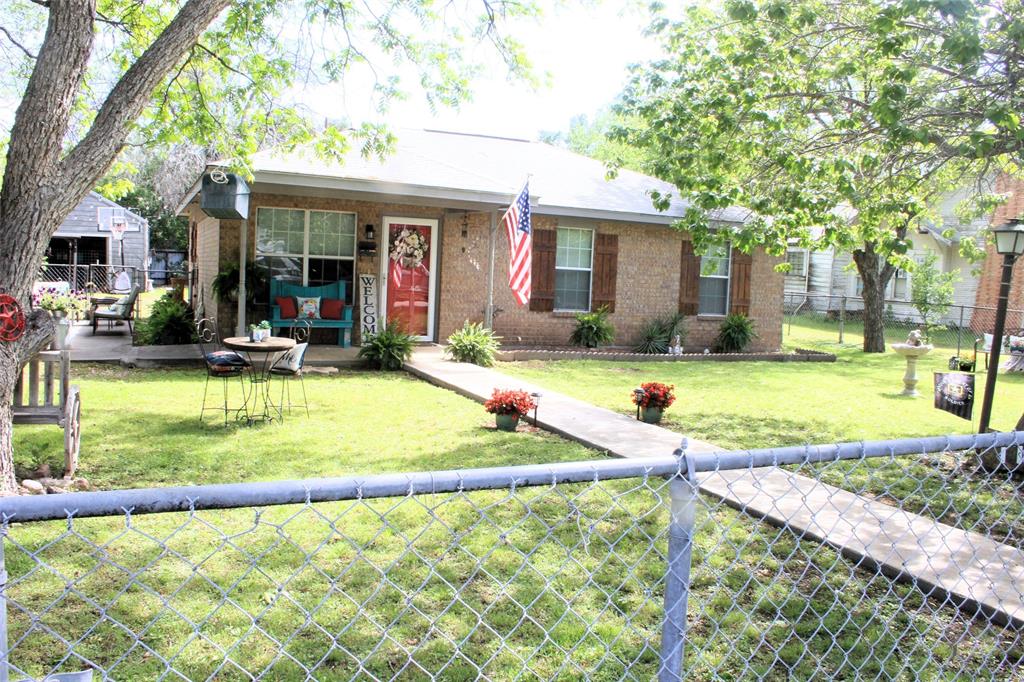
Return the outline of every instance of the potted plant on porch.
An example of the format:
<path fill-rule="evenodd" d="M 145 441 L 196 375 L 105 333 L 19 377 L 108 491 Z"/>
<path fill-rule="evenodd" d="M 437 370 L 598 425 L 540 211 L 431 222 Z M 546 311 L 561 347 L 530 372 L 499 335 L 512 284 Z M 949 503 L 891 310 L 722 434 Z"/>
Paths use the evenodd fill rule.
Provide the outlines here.
<path fill-rule="evenodd" d="M 675 401 L 674 390 L 674 385 L 668 385 L 658 382 L 649 382 L 641 384 L 638 389 L 634 390 L 632 400 L 640 409 L 642 421 L 653 424 L 660 422 L 664 411 Z"/>
<path fill-rule="evenodd" d="M 526 415 L 535 407 L 535 403 L 530 394 L 522 390 L 506 390 L 494 389 L 491 398 L 484 403 L 485 410 L 489 413 L 495 414 L 497 430 L 508 431 L 515 431 L 517 427 L 520 417 Z"/>

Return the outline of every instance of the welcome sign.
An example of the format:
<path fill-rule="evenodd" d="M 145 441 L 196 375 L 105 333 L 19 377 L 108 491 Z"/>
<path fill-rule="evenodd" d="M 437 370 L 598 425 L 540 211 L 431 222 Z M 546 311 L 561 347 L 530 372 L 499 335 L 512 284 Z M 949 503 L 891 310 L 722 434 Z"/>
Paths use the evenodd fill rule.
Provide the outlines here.
<path fill-rule="evenodd" d="M 368 335 L 377 333 L 378 306 L 377 301 L 377 277 L 373 275 L 359 275 L 361 290 L 359 308 L 361 337 L 361 341 L 364 345 Z"/>

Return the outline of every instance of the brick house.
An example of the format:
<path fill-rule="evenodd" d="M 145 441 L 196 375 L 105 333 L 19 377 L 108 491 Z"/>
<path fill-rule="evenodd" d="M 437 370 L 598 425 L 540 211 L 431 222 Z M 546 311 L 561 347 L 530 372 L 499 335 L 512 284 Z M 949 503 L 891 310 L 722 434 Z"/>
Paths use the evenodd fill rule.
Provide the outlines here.
<path fill-rule="evenodd" d="M 995 310 L 997 302 L 1002 272 L 1003 259 L 995 250 L 994 244 L 989 243 L 986 247 L 986 254 L 978 284 L 975 304 L 977 307 L 972 317 L 971 328 L 977 332 L 990 332 L 994 326 Z M 989 224 L 996 227 L 1014 218 L 1024 219 L 1024 179 L 1016 178 L 1002 173 L 996 180 L 995 192 L 1002 194 L 1010 194 L 1008 200 L 994 211 Z M 1007 328 L 1019 328 L 1024 326 L 1024 315 L 1020 311 L 1024 310 L 1024 265 L 1019 261 L 1014 267 L 1008 303 L 1008 313 L 1006 322 Z"/>
<path fill-rule="evenodd" d="M 257 155 L 253 161 L 249 216 L 245 223 L 211 218 L 199 207 L 198 183 L 179 209 L 190 218 L 194 306 L 219 320 L 223 331 L 239 328 L 236 304 L 214 301 L 210 283 L 220 270 L 244 257 L 267 275 L 309 286 L 344 280 L 350 305 L 360 293 L 352 291 L 364 274 L 377 278 L 379 319 L 399 317 L 425 341 L 442 341 L 466 320 L 483 321 L 486 309 L 492 238 L 494 243 L 494 328 L 507 345 L 566 345 L 577 312 L 607 306 L 616 329 L 616 345 L 632 345 L 646 320 L 679 310 L 687 316 L 687 347 L 700 350 L 711 344 L 725 313 L 746 312 L 755 322 L 758 335 L 752 350 L 776 350 L 781 344 L 783 276 L 773 269 L 780 260 L 759 251 L 749 255 L 726 248 L 703 257 L 695 256 L 688 236 L 669 227 L 685 208 L 677 202 L 665 213 L 653 209 L 648 191 L 672 192 L 673 188 L 651 177 L 625 170 L 609 181 L 603 163 L 540 142 L 435 131 L 402 130 L 393 152 L 383 160 L 350 155 L 342 165 L 299 156 Z M 517 306 L 508 287 L 508 241 L 498 221 L 530 173 L 533 238 L 533 294 L 528 306 Z M 396 277 L 394 261 L 388 257 L 403 228 L 419 232 L 428 247 L 422 261 Z M 249 321 L 262 319 L 268 310 L 269 295 L 259 290 L 256 304 L 244 312 Z M 742 220 L 742 211 L 728 210 L 714 217 L 719 228 L 726 229 Z M 357 309 L 354 342 L 361 340 Z"/>

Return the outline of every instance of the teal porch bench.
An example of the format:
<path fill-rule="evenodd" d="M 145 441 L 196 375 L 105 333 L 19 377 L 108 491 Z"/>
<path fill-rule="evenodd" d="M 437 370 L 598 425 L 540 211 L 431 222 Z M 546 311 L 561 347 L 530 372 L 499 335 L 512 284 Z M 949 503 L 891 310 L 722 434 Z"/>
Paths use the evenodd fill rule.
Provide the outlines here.
<path fill-rule="evenodd" d="M 345 300 L 346 283 L 341 281 L 321 286 L 302 286 L 274 278 L 270 279 L 270 302 L 272 314 L 270 322 L 272 328 L 292 328 L 295 324 L 296 318 L 282 318 L 280 307 L 274 303 L 277 297 L 314 297 Z M 309 319 L 312 328 L 338 329 L 338 346 L 347 347 L 351 346 L 351 331 L 353 327 L 352 314 L 352 306 L 344 305 L 341 319 Z"/>

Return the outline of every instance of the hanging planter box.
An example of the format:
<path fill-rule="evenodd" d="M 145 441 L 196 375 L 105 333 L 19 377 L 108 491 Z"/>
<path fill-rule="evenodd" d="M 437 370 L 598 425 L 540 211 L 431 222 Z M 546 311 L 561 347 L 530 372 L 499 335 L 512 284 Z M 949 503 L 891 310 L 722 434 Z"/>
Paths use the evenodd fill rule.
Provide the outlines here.
<path fill-rule="evenodd" d="M 215 171 L 203 175 L 200 196 L 200 205 L 203 211 L 211 217 L 230 220 L 246 220 L 248 216 L 250 190 L 246 182 L 236 174 Z"/>

